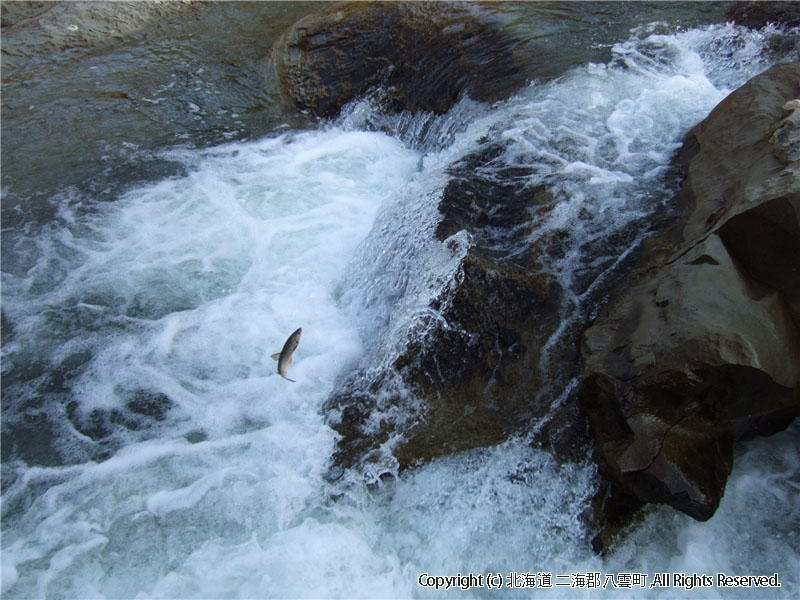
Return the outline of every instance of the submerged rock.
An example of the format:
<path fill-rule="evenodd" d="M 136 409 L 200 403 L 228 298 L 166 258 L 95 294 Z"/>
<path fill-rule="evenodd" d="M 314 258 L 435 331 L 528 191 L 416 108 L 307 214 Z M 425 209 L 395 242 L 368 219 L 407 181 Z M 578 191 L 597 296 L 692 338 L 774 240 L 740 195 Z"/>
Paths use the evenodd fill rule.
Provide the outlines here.
<path fill-rule="evenodd" d="M 199 9 L 190 2 L 174 2 L 154 1 L 142 3 L 133 1 L 105 2 L 78 1 L 74 2 L 55 1 L 41 2 L 16 1 L 3 3 L 2 8 L 3 46 L 3 68 L 23 66 L 29 57 L 40 57 L 71 49 L 88 49 L 110 40 L 117 40 L 160 20 L 180 16 L 187 19 L 195 17 Z"/>
<path fill-rule="evenodd" d="M 773 66 L 727 97 L 690 133 L 683 151 L 692 155 L 686 179 L 677 197 L 683 208 L 682 216 L 664 232 L 648 240 L 628 288 L 604 310 L 583 338 L 585 365 L 579 395 L 596 443 L 596 459 L 603 473 L 623 492 L 643 501 L 667 503 L 701 521 L 710 518 L 718 507 L 733 463 L 733 442 L 783 430 L 800 411 L 800 162 L 780 162 L 769 140 L 785 115 L 781 107 L 800 93 L 800 63 Z"/>
<path fill-rule="evenodd" d="M 2 173 L 4 225 L 17 228 L 30 221 L 51 220 L 56 205 L 47 199 L 66 189 L 110 199 L 136 183 L 179 175 L 185 171 L 179 162 L 166 156 L 161 150 L 178 145 L 204 147 L 243 138 L 255 139 L 287 123 L 298 128 L 306 128 L 311 120 L 281 106 L 279 95 L 262 77 L 261 62 L 274 41 L 286 27 L 315 8 L 313 3 L 132 1 L 108 2 L 84 1 L 38 2 L 0 2 L 2 17 Z"/>
<path fill-rule="evenodd" d="M 337 4 L 301 19 L 277 40 L 271 52 L 274 67 L 284 90 L 299 108 L 323 117 L 335 116 L 343 105 L 380 87 L 383 94 L 379 100 L 387 110 L 426 110 L 443 113 L 465 92 L 480 101 L 492 101 L 503 97 L 525 82 L 512 53 L 514 42 L 491 25 L 476 18 L 475 11 L 450 3 L 365 2 Z"/>

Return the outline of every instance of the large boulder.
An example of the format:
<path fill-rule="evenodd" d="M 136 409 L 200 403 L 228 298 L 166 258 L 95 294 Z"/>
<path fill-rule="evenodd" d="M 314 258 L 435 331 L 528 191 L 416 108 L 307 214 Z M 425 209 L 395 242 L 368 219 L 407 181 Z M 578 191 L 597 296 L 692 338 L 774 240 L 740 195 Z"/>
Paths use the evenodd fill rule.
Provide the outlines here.
<path fill-rule="evenodd" d="M 427 110 L 444 113 L 465 91 L 477 100 L 492 101 L 505 96 L 525 81 L 512 52 L 514 42 L 489 23 L 477 18 L 474 11 L 453 3 L 415 2 L 359 2 L 336 4 L 300 20 L 280 37 L 273 46 L 271 59 L 283 90 L 299 108 L 322 117 L 334 117 L 345 103 L 381 88 L 381 105 L 388 110 Z"/>
<path fill-rule="evenodd" d="M 335 460 L 339 467 L 359 466 L 378 475 L 458 451 L 500 443 L 515 434 L 529 435 L 533 443 L 552 450 L 559 460 L 583 459 L 591 446 L 572 382 L 580 373 L 579 336 L 588 325 L 597 301 L 607 295 L 630 266 L 617 258 L 647 224 L 625 227 L 608 224 L 590 236 L 573 235 L 552 218 L 565 199 L 546 185 L 529 186 L 535 166 L 511 166 L 505 159 L 505 143 L 488 137 L 480 147 L 447 168 L 448 182 L 427 201 L 435 202 L 441 219 L 429 234 L 444 256 L 435 262 L 455 265 L 440 282 L 433 282 L 434 297 L 403 291 L 415 311 L 410 314 L 394 308 L 402 316 L 394 321 L 393 341 L 369 351 L 364 363 L 340 382 L 326 404 L 331 424 L 341 436 Z M 419 265 L 413 279 L 425 288 L 425 265 Z M 559 272 L 568 263 L 580 276 L 565 278 Z M 386 254 L 409 252 L 407 248 L 383 248 Z M 587 212 L 579 217 L 589 222 L 593 217 Z"/>
<path fill-rule="evenodd" d="M 733 463 L 733 442 L 783 430 L 800 411 L 800 162 L 779 159 L 776 131 L 793 125 L 785 106 L 800 95 L 800 63 L 777 64 L 728 96 L 689 135 L 683 150 L 691 156 L 687 177 L 676 199 L 683 213 L 674 224 L 647 242 L 627 289 L 605 308 L 583 339 L 584 371 L 578 397 L 590 421 L 599 466 L 620 492 L 646 502 L 667 503 L 701 521 L 710 518 L 718 507 Z"/>
<path fill-rule="evenodd" d="M 358 370 L 329 398 L 328 407 L 334 416 L 334 425 L 341 436 L 336 461 L 345 467 L 376 459 L 375 450 L 391 440 L 389 450 L 400 468 L 457 451 L 496 444 L 547 412 L 549 400 L 536 395 L 547 375 L 540 367 L 543 346 L 559 325 L 558 315 L 562 291 L 554 275 L 542 269 L 540 258 L 558 238 L 540 238 L 534 246 L 527 242 L 530 208 L 553 200 L 544 189 L 527 189 L 522 183 L 525 177 L 500 179 L 477 168 L 489 164 L 503 148 L 491 143 L 448 168 L 451 177 L 439 200 L 438 209 L 442 217 L 432 236 L 455 256 L 459 266 L 452 279 L 425 309 L 432 317 L 407 338 L 400 352 L 391 359 L 390 368 L 371 378 L 367 368 Z M 402 417 L 394 419 L 386 415 L 387 407 L 400 410 Z M 381 414 L 379 427 L 369 427 Z"/>

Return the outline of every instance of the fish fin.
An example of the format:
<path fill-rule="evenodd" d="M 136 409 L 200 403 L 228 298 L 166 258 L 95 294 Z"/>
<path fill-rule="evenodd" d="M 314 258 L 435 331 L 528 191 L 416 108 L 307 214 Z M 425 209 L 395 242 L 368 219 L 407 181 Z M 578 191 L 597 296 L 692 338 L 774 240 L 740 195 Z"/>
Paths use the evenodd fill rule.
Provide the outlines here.
<path fill-rule="evenodd" d="M 280 352 L 273 354 L 271 356 L 272 359 L 277 361 L 278 360 L 280 359 Z"/>
<path fill-rule="evenodd" d="M 288 363 L 290 365 L 292 364 L 293 360 L 293 356 L 289 358 Z"/>
<path fill-rule="evenodd" d="M 281 375 L 283 378 L 291 382 L 295 383 L 296 381 L 287 377 L 288 376 L 282 375 Z"/>

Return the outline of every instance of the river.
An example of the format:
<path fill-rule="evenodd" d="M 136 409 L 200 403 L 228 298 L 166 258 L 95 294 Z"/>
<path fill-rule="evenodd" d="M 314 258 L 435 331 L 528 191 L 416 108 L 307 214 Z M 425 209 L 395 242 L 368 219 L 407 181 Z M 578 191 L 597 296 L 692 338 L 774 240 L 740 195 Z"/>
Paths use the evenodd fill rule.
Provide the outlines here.
<path fill-rule="evenodd" d="M 208 45 L 215 18 L 229 28 L 227 35 L 254 35 L 253 5 L 203 14 L 192 24 L 75 56 L 57 68 L 88 76 L 123 55 L 132 68 L 153 64 L 153 46 L 174 48 L 157 60 L 178 83 L 147 89 L 152 105 L 191 120 L 183 138 L 146 142 L 151 125 L 125 117 L 131 128 L 92 146 L 85 131 L 47 154 L 46 138 L 6 141 L 25 117 L 4 126 L 2 268 L 3 354 L 2 593 L 6 598 L 341 597 L 612 597 L 629 595 L 632 580 L 638 597 L 683 597 L 698 580 L 657 582 L 656 573 L 710 575 L 715 582 L 695 597 L 794 597 L 800 590 L 800 427 L 741 446 L 720 509 L 704 524 L 666 507 L 648 507 L 621 542 L 603 557 L 593 553 L 580 517 L 599 479 L 592 460 L 562 465 L 521 438 L 435 460 L 387 479 L 364 481 L 362 472 L 327 478 L 337 437 L 320 410 L 336 383 L 385 341 L 451 278 L 458 258 L 429 236 L 439 217 L 433 202 L 448 180 L 447 168 L 488 138 L 503 139 L 508 164 L 531 166 L 531 186 L 545 182 L 564 200 L 542 228 L 569 227 L 579 243 L 610 228 L 635 227 L 668 205 L 675 184 L 667 177 L 670 158 L 689 129 L 734 89 L 778 60 L 797 59 L 796 31 L 752 30 L 720 22 L 716 6 L 670 6 L 657 21 L 658 5 L 587 8 L 521 4 L 493 7 L 493 17 L 528 41 L 531 51 L 566 38 L 558 77 L 542 78 L 492 106 L 464 98 L 445 115 L 380 116 L 364 101 L 352 103 L 337 120 L 318 123 L 288 113 L 269 91 L 242 92 L 242 79 L 203 75 L 201 62 L 219 49 Z M 4 99 L 14 111 L 45 98 L 47 61 L 40 82 L 10 81 Z M 277 374 L 271 355 L 301 325 L 303 336 L 287 381 Z M 721 588 L 716 574 L 780 576 L 780 589 Z M 419 584 L 458 574 L 483 575 L 482 586 L 442 591 Z M 557 266 L 568 288 L 582 257 L 569 253 Z M 233 96 L 261 108 L 240 120 L 231 105 Z M 289 24 L 309 6 L 273 8 Z M 251 68 L 239 70 L 250 87 L 261 59 L 251 48 Z M 107 156 L 99 166 L 79 157 L 82 148 Z M 489 575 L 498 576 L 503 590 L 488 590 Z M 76 119 L 75 108 L 65 100 L 64 114 Z M 61 136 L 58 112 L 49 116 Z"/>

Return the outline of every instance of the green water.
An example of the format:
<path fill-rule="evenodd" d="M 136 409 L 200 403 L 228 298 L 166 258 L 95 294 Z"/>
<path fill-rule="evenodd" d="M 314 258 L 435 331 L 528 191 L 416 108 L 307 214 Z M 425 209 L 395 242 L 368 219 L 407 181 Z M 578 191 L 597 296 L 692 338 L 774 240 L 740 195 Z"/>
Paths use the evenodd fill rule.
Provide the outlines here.
<path fill-rule="evenodd" d="M 316 3 L 246 2 L 242 3 L 214 3 L 150 23 L 121 37 L 115 36 L 87 47 L 71 47 L 43 53 L 35 46 L 22 50 L 32 56 L 19 57 L 4 43 L 2 78 L 3 207 L 7 225 L 19 215 L 26 221 L 48 216 L 45 200 L 57 190 L 74 186 L 110 197 L 137 181 L 150 180 L 176 173 L 180 167 L 157 156 L 157 150 L 175 145 L 203 146 L 263 136 L 284 123 L 294 127 L 307 124 L 299 116 L 286 111 L 263 75 L 264 61 L 275 38 L 300 17 L 319 7 Z M 34 44 L 22 35 L 10 40 L 15 44 Z M 13 27 L 25 28 L 24 22 Z"/>
<path fill-rule="evenodd" d="M 320 2 L 221 2 L 202 5 L 149 22 L 134 31 L 73 47 L 34 44 L 31 20 L 5 19 L 2 70 L 2 171 L 4 227 L 48 220 L 54 208 L 49 200 L 57 190 L 73 187 L 111 198 L 134 183 L 181 173 L 181 166 L 158 155 L 158 150 L 177 145 L 204 147 L 227 141 L 257 138 L 281 128 L 308 128 L 314 124 L 282 99 L 268 75 L 267 55 L 275 39 L 301 17 L 324 7 Z M 687 26 L 724 20 L 724 11 L 731 3 L 615 3 L 483 2 L 481 11 L 519 41 L 515 55 L 530 78 L 550 79 L 573 65 L 608 59 L 610 43 L 624 37 L 629 29 L 656 19 Z M 28 16 L 37 14 L 35 6 L 28 11 Z"/>

